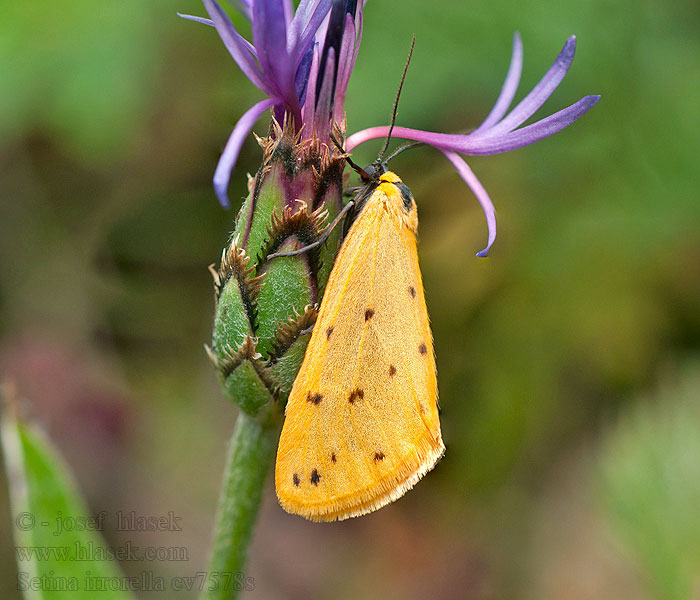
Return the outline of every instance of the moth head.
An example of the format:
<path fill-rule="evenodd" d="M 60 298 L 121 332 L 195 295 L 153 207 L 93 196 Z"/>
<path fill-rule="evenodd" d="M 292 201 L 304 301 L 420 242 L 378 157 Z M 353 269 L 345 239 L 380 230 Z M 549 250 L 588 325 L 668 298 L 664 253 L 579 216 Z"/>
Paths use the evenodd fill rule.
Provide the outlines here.
<path fill-rule="evenodd" d="M 381 176 L 388 171 L 387 163 L 379 159 L 377 159 L 362 169 L 356 170 L 362 179 L 363 184 L 373 184 L 378 185 L 380 182 Z"/>

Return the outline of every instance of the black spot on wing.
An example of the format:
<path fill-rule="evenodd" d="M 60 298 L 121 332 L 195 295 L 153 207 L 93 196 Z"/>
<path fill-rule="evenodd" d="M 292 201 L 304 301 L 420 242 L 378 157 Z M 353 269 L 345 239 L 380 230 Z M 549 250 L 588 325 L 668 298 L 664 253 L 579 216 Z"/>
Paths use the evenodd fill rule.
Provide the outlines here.
<path fill-rule="evenodd" d="M 373 309 L 369 308 L 365 311 L 365 321 L 367 321 L 371 319 L 374 315 L 375 313 Z"/>
<path fill-rule="evenodd" d="M 395 366 L 394 365 L 390 365 L 389 370 L 389 376 L 392 377 L 396 374 L 397 371 Z"/>
<path fill-rule="evenodd" d="M 327 340 L 330 338 L 332 333 L 333 333 L 334 327 L 332 326 L 330 327 L 328 327 L 326 331 L 326 336 Z"/>
<path fill-rule="evenodd" d="M 364 398 L 364 392 L 361 388 L 357 388 L 351 392 L 349 396 L 348 401 L 352 404 L 354 404 L 356 399 L 360 399 L 360 400 Z"/>
<path fill-rule="evenodd" d="M 331 460 L 334 464 L 335 463 L 337 462 L 337 458 L 335 453 L 333 452 L 331 455 Z"/>
<path fill-rule="evenodd" d="M 427 352 L 427 348 L 426 344 L 422 342 L 419 346 L 419 351 L 421 355 L 425 355 Z"/>
<path fill-rule="evenodd" d="M 412 286 L 409 287 L 409 292 L 413 299 L 414 298 L 416 297 L 416 291 L 414 287 Z"/>
<path fill-rule="evenodd" d="M 318 472 L 318 470 L 317 469 L 313 469 L 310 479 L 310 481 L 312 484 L 317 486 L 320 480 L 321 476 Z"/>
<path fill-rule="evenodd" d="M 385 457 L 384 453 L 380 451 L 379 452 L 375 452 L 374 457 L 374 461 L 377 462 L 383 460 Z"/>
<path fill-rule="evenodd" d="M 293 483 L 295 487 L 298 487 L 300 484 L 300 479 L 297 473 L 294 473 L 293 476 Z"/>
<path fill-rule="evenodd" d="M 309 392 L 308 391 L 306 400 L 311 403 L 315 405 L 319 405 L 323 398 L 322 394 L 317 393 L 311 394 L 313 393 Z"/>

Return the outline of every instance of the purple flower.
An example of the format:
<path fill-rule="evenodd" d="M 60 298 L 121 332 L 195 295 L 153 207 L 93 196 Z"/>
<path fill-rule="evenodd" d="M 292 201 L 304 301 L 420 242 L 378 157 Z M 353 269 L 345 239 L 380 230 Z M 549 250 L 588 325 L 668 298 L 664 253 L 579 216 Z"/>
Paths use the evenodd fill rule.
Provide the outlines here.
<path fill-rule="evenodd" d="M 486 191 L 460 154 L 473 155 L 484 155 L 501 153 L 531 144 L 560 131 L 575 121 L 586 112 L 601 98 L 597 95 L 586 96 L 571 106 L 525 127 L 518 128 L 539 109 L 555 90 L 566 74 L 574 58 L 576 42 L 575 35 L 569 38 L 553 64 L 537 85 L 510 113 L 506 113 L 515 95 L 521 75 L 523 55 L 521 37 L 515 32 L 512 59 L 505 81 L 495 105 L 480 126 L 469 134 L 449 134 L 435 133 L 394 126 L 392 136 L 425 143 L 435 147 L 442 152 L 473 191 L 485 212 L 489 233 L 487 247 L 476 255 L 482 257 L 486 256 L 496 237 L 495 209 Z M 381 138 L 387 135 L 389 128 L 384 126 L 367 129 L 354 134 L 347 139 L 346 146 L 347 151 L 370 139 Z"/>
<path fill-rule="evenodd" d="M 240 36 L 216 0 L 202 0 L 212 20 L 184 16 L 215 27 L 235 61 L 251 81 L 269 97 L 248 110 L 236 125 L 219 162 L 214 178 L 214 186 L 221 203 L 227 206 L 226 189 L 242 144 L 261 114 L 271 107 L 277 120 L 292 119 L 296 130 L 302 139 L 317 138 L 327 144 L 334 124 L 344 125 L 344 102 L 349 79 L 358 53 L 362 27 L 363 0 L 301 0 L 295 14 L 290 0 L 238 0 L 241 10 L 252 22 L 253 45 Z M 516 32 L 510 66 L 496 104 L 481 125 L 469 134 L 444 134 L 399 127 L 393 127 L 392 136 L 432 145 L 442 152 L 473 191 L 485 212 L 488 226 L 488 244 L 477 256 L 486 256 L 496 237 L 495 209 L 487 193 L 461 155 L 484 155 L 501 153 L 528 145 L 556 133 L 571 124 L 586 112 L 599 100 L 600 96 L 586 96 L 569 107 L 529 125 L 521 127 L 547 100 L 563 79 L 573 60 L 576 42 L 575 36 L 569 38 L 554 63 L 536 86 L 511 112 L 507 113 L 517 90 L 522 68 L 522 41 Z M 386 137 L 390 126 L 378 126 L 358 132 L 346 138 L 347 152 L 368 140 Z"/>
<path fill-rule="evenodd" d="M 257 120 L 267 109 L 272 108 L 278 123 L 290 118 L 301 139 L 317 138 L 330 144 L 328 137 L 334 123 L 341 123 L 344 117 L 344 101 L 348 83 L 358 51 L 361 32 L 363 0 L 301 0 L 295 13 L 291 0 L 239 0 L 240 9 L 251 22 L 253 43 L 249 42 L 238 33 L 230 19 L 216 0 L 202 0 L 211 19 L 183 15 L 179 16 L 215 27 L 230 54 L 250 81 L 269 97 L 249 109 L 238 121 L 227 143 L 214 175 L 214 187 L 220 201 L 225 207 L 229 205 L 226 192 L 232 171 L 243 143 Z"/>

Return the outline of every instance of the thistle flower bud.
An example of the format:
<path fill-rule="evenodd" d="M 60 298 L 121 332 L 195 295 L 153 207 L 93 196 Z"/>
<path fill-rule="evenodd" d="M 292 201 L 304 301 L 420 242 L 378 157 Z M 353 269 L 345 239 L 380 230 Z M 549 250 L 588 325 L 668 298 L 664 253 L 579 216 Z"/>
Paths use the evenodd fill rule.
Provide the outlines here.
<path fill-rule="evenodd" d="M 301 363 L 316 317 L 317 309 L 340 243 L 340 228 L 332 233 L 325 244 L 313 250 L 297 255 L 267 259 L 271 254 L 293 251 L 317 241 L 327 225 L 341 208 L 343 159 L 339 152 L 316 139 L 301 141 L 291 126 L 280 127 L 273 118 L 269 137 L 258 139 L 264 154 L 262 164 L 255 177 L 249 180 L 249 194 L 240 211 L 229 245 L 224 249 L 219 269 L 213 270 L 216 304 L 212 345 L 209 354 L 219 373 L 225 395 L 250 416 L 261 417 L 269 412 L 261 410 L 271 403 L 286 399 Z"/>

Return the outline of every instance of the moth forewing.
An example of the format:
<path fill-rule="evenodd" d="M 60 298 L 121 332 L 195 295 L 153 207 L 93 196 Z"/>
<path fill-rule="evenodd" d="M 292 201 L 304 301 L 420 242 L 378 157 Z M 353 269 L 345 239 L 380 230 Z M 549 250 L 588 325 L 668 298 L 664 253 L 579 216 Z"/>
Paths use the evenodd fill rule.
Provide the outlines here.
<path fill-rule="evenodd" d="M 397 175 L 389 171 L 380 176 L 377 184 L 351 226 L 331 272 L 314 330 L 301 367 L 290 394 L 277 457 L 276 486 L 279 502 L 286 511 L 317 521 L 328 521 L 366 514 L 400 497 L 434 466 L 444 452 L 437 407 L 437 382 L 432 340 L 416 248 L 417 210 L 410 192 Z"/>

